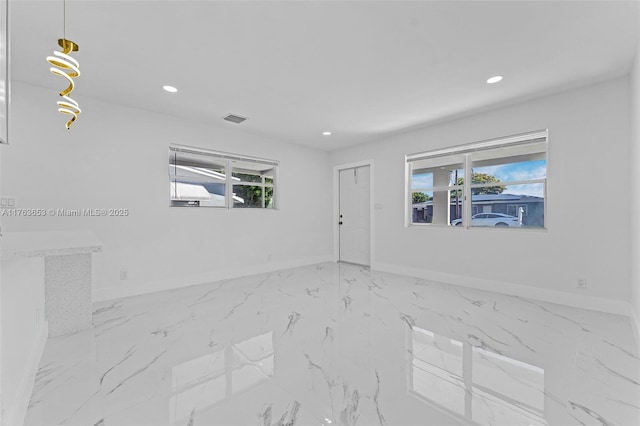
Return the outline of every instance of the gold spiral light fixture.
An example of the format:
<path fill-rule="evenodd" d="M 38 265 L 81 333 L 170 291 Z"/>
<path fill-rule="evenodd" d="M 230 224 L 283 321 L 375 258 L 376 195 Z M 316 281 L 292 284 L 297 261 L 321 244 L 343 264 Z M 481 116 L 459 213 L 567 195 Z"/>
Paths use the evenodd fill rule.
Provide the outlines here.
<path fill-rule="evenodd" d="M 59 112 L 65 114 L 72 116 L 65 124 L 68 131 L 71 125 L 77 118 L 81 111 L 77 102 L 69 96 L 74 89 L 75 85 L 73 79 L 80 75 L 79 62 L 70 56 L 71 52 L 78 51 L 78 45 L 70 40 L 66 40 L 66 1 L 63 0 L 63 38 L 58 40 L 58 44 L 63 49 L 60 51 L 54 51 L 54 56 L 49 56 L 45 59 L 53 66 L 49 70 L 54 74 L 62 77 L 68 82 L 69 86 L 58 94 L 63 98 L 57 102 Z"/>

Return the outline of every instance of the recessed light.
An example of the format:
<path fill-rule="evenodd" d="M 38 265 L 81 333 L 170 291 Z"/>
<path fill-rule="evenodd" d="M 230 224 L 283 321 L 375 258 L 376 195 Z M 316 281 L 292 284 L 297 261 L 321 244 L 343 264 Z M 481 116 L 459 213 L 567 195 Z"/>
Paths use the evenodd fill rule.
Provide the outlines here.
<path fill-rule="evenodd" d="M 329 136 L 332 135 L 332 132 L 328 131 L 324 131 L 322 134 L 325 136 Z"/>
<path fill-rule="evenodd" d="M 175 93 L 179 90 L 178 89 L 172 86 L 166 85 L 164 85 L 163 88 L 166 91 L 171 93 Z"/>
<path fill-rule="evenodd" d="M 486 80 L 488 84 L 493 84 L 501 81 L 503 78 L 502 76 L 496 75 L 498 76 L 494 76 Z"/>

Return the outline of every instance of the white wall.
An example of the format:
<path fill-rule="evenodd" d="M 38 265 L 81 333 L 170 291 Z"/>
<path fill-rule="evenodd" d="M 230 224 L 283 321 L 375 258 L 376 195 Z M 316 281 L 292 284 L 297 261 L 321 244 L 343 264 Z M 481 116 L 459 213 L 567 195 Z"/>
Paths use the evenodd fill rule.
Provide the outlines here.
<path fill-rule="evenodd" d="M 334 165 L 372 158 L 375 162 L 375 257 L 372 267 L 390 270 L 520 294 L 572 304 L 572 299 L 578 298 L 589 307 L 599 307 L 609 299 L 614 301 L 604 309 L 613 311 L 629 302 L 629 225 L 630 173 L 629 152 L 629 79 L 621 78 L 615 80 L 534 100 L 415 130 L 368 144 L 333 152 L 330 161 Z M 404 154 L 412 153 L 531 131 L 549 128 L 548 197 L 547 232 L 485 229 L 464 230 L 434 227 L 404 227 Z M 579 291 L 576 286 L 578 277 L 588 278 L 588 289 Z"/>
<path fill-rule="evenodd" d="M 105 299 L 192 284 L 243 274 L 329 259 L 331 255 L 331 174 L 327 153 L 270 140 L 246 133 L 233 124 L 203 125 L 153 113 L 119 106 L 77 96 L 84 111 L 69 132 L 64 129 L 65 117 L 56 112 L 57 92 L 23 84 L 14 84 L 12 88 L 12 144 L 2 149 L 2 197 L 16 197 L 17 207 L 54 209 L 111 208 L 129 208 L 129 217 L 3 217 L 3 228 L 7 231 L 85 229 L 93 230 L 104 245 L 104 252 L 94 256 L 94 300 Z M 276 211 L 204 208 L 169 208 L 168 146 L 175 143 L 280 160 L 280 209 Z M 120 281 L 120 269 L 128 269 L 128 280 Z"/>
<path fill-rule="evenodd" d="M 3 257 L 1 265 L 2 286 L 1 291 L 1 313 L 2 346 L 1 367 L 2 373 L 1 384 L 3 402 L 2 425 L 22 425 L 32 391 L 35 376 L 47 336 L 47 325 L 44 319 L 45 292 L 44 287 L 44 257 Z"/>
<path fill-rule="evenodd" d="M 631 208 L 631 230 L 630 234 L 631 242 L 631 248 L 630 252 L 631 260 L 631 299 L 633 310 L 633 319 L 635 326 L 636 336 L 640 346 L 640 196 L 638 196 L 640 189 L 640 34 L 639 37 L 634 66 L 631 71 L 631 106 L 630 110 L 631 124 L 631 150 L 630 161 L 631 179 L 630 179 L 632 191 L 630 194 Z"/>

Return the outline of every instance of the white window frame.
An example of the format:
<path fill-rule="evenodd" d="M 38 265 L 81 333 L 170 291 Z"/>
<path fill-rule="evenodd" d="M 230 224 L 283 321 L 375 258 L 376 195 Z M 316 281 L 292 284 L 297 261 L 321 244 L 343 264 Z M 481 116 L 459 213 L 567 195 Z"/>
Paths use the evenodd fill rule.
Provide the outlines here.
<path fill-rule="evenodd" d="M 483 151 L 520 145 L 533 144 L 542 142 L 546 143 L 545 156 L 548 171 L 548 129 L 520 134 L 442 149 L 405 155 L 405 227 L 444 227 L 456 229 L 488 229 L 484 227 L 471 227 L 472 197 L 472 189 L 496 186 L 496 183 L 486 183 L 478 184 L 470 183 L 472 174 L 472 154 Z M 464 154 L 464 172 L 465 182 L 462 186 L 462 226 L 458 227 L 448 224 L 414 223 L 412 219 L 413 211 L 412 192 L 419 191 L 425 188 L 412 188 L 412 166 L 415 161 L 445 157 Z M 499 185 L 543 184 L 544 212 L 544 226 L 539 228 L 531 228 L 509 227 L 504 229 L 547 230 L 547 216 L 548 200 L 547 196 L 548 178 L 499 182 Z M 441 191 L 453 189 L 458 190 L 460 185 L 426 188 L 430 191 Z"/>
<path fill-rule="evenodd" d="M 171 156 L 177 152 L 194 155 L 200 155 L 206 158 L 210 158 L 218 160 L 225 168 L 225 206 L 209 206 L 215 208 L 234 209 L 234 200 L 233 185 L 258 186 L 262 188 L 262 204 L 261 208 L 240 208 L 243 210 L 277 210 L 279 205 L 278 201 L 279 161 L 270 159 L 249 156 L 218 151 L 209 150 L 202 148 L 190 146 L 174 144 L 169 144 L 169 154 L 168 163 L 170 167 Z M 234 168 L 232 164 L 233 161 L 238 161 L 254 163 L 271 166 L 273 167 L 273 183 L 267 183 L 263 175 L 260 182 L 251 182 L 239 180 L 235 183 L 233 179 Z M 265 208 L 266 188 L 273 188 L 272 203 L 272 208 Z M 170 207 L 182 207 L 172 205 L 171 200 L 171 194 L 169 194 L 169 203 Z"/>

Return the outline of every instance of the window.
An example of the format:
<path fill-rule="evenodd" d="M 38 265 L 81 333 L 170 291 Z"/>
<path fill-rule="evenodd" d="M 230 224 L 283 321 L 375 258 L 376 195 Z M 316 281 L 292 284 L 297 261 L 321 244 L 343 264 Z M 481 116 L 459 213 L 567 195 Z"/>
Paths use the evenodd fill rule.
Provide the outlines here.
<path fill-rule="evenodd" d="M 467 228 L 478 227 L 544 228 L 546 207 L 547 160 L 548 133 L 546 130 L 533 133 L 514 136 L 436 151 L 406 155 L 407 181 L 407 225 L 437 225 Z"/>
<path fill-rule="evenodd" d="M 170 205 L 176 207 L 182 206 L 187 207 L 255 208 L 276 208 L 278 162 L 276 161 L 218 152 L 177 145 L 170 145 L 169 154 Z"/>

